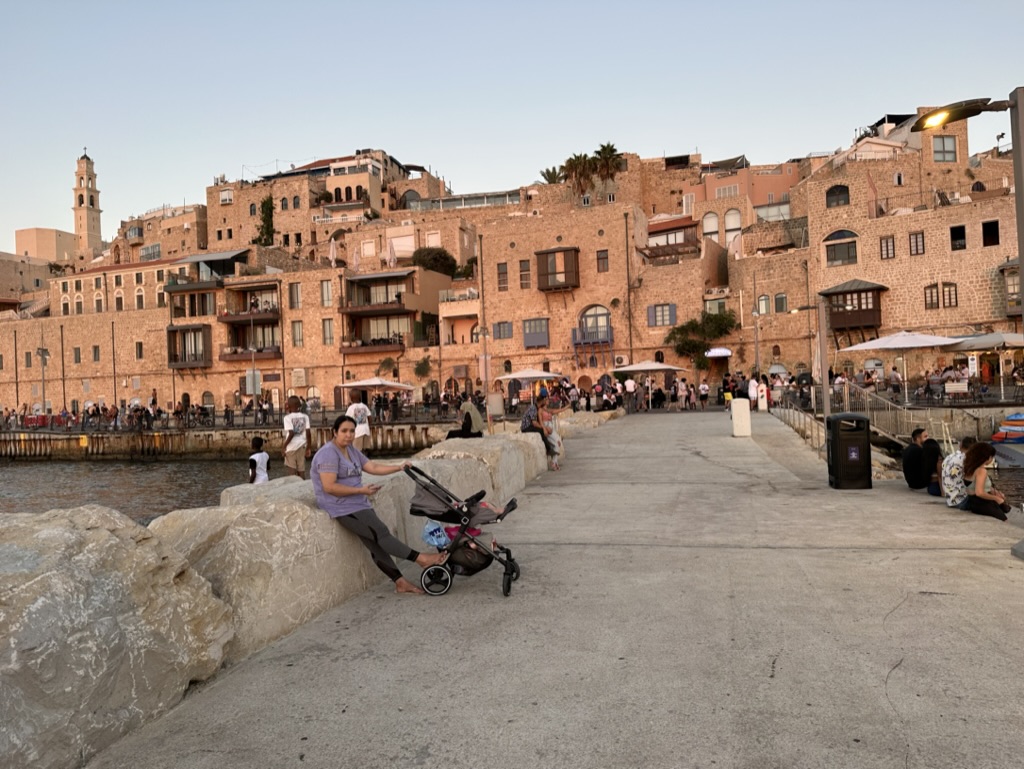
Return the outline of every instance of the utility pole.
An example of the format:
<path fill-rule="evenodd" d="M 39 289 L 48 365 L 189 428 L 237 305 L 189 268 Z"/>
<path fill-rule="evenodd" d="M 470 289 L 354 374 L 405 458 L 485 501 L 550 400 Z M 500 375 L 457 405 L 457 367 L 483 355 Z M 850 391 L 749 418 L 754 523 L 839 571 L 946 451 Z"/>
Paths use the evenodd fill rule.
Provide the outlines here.
<path fill-rule="evenodd" d="M 628 211 L 624 211 L 624 218 L 625 246 L 625 253 L 627 280 L 627 291 L 626 295 L 627 303 L 627 319 L 629 350 L 630 363 L 634 363 L 633 340 L 633 329 L 631 303 L 632 282 L 631 277 L 629 246 L 629 234 Z"/>

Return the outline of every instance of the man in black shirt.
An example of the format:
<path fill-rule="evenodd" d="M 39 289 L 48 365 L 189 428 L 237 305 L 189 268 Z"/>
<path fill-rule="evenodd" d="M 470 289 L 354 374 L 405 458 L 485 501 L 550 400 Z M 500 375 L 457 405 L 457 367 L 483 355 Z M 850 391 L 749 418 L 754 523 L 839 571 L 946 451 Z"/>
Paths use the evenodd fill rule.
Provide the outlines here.
<path fill-rule="evenodd" d="M 922 445 L 929 436 L 926 430 L 922 428 L 916 428 L 911 434 L 912 442 L 905 449 L 902 456 L 902 465 L 903 473 L 909 488 L 917 490 L 927 488 L 931 478 L 931 470 L 925 467 Z"/>

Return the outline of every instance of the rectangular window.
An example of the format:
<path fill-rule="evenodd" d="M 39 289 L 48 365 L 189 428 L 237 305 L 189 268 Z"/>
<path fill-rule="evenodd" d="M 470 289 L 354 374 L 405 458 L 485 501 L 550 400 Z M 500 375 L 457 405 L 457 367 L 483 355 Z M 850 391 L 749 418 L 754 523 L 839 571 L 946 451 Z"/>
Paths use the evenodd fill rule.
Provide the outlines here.
<path fill-rule="evenodd" d="M 289 309 L 295 310 L 297 309 L 301 309 L 301 284 L 297 283 L 289 283 L 288 287 L 289 303 Z"/>
<path fill-rule="evenodd" d="M 115 287 L 122 287 L 123 285 L 123 276 L 121 275 L 116 275 L 115 278 Z"/>
<path fill-rule="evenodd" d="M 324 318 L 322 321 L 322 337 L 324 346 L 331 346 L 334 344 L 333 319 L 329 318 Z"/>
<path fill-rule="evenodd" d="M 142 360 L 144 356 L 143 355 L 143 342 L 139 341 L 135 343 L 135 354 L 136 360 Z"/>
<path fill-rule="evenodd" d="M 774 298 L 775 310 L 776 313 L 784 314 L 788 312 L 788 299 L 786 294 L 782 293 L 783 294 L 776 294 Z"/>
<path fill-rule="evenodd" d="M 530 260 L 519 260 L 520 278 L 520 289 L 531 289 L 531 277 Z"/>
<path fill-rule="evenodd" d="M 25 352 L 25 363 L 24 368 L 28 369 L 32 367 L 32 352 Z"/>
<path fill-rule="evenodd" d="M 924 231 L 920 232 L 914 232 L 909 234 L 909 249 L 911 255 L 920 255 L 925 253 L 925 246 Z"/>
<path fill-rule="evenodd" d="M 524 341 L 523 339 L 524 348 L 528 349 L 549 347 L 548 322 L 546 318 L 524 320 L 523 325 Z"/>
<path fill-rule="evenodd" d="M 597 273 L 609 272 L 609 259 L 607 250 L 597 250 Z"/>
<path fill-rule="evenodd" d="M 508 270 L 507 263 L 497 263 L 497 273 L 498 291 L 508 291 Z"/>
<path fill-rule="evenodd" d="M 141 310 L 145 309 L 145 305 L 144 294 L 138 293 L 136 296 L 136 309 Z"/>
<path fill-rule="evenodd" d="M 709 314 L 716 315 L 725 313 L 726 309 L 726 301 L 723 299 L 717 299 L 713 300 L 705 300 L 704 305 L 704 310 Z"/>
<path fill-rule="evenodd" d="M 62 293 L 67 293 L 69 289 L 69 282 L 64 280 L 61 284 L 61 289 Z"/>
<path fill-rule="evenodd" d="M 952 251 L 961 250 L 965 250 L 967 247 L 966 234 L 966 228 L 964 225 L 950 226 L 950 247 Z"/>
<path fill-rule="evenodd" d="M 648 326 L 653 327 L 674 326 L 676 321 L 676 304 L 656 304 L 647 307 Z"/>
<path fill-rule="evenodd" d="M 303 347 L 303 325 L 302 321 L 291 321 L 292 342 L 294 347 Z"/>
<path fill-rule="evenodd" d="M 218 229 L 216 232 L 216 239 L 219 241 L 223 240 L 223 234 L 222 230 Z"/>
<path fill-rule="evenodd" d="M 284 233 L 286 234 L 283 234 L 283 243 L 282 243 L 284 247 L 289 247 L 290 245 L 290 236 L 288 233 Z"/>
<path fill-rule="evenodd" d="M 124 310 L 124 302 L 122 296 L 115 296 L 115 311 L 120 312 Z"/>
<path fill-rule="evenodd" d="M 894 236 L 884 236 L 880 238 L 880 256 L 882 260 L 895 258 L 895 240 Z"/>
<path fill-rule="evenodd" d="M 1000 240 L 999 227 L 999 220 L 982 222 L 982 231 L 983 247 L 986 247 L 999 245 Z"/>
<path fill-rule="evenodd" d="M 227 239 L 229 239 L 229 240 L 233 238 L 233 232 L 232 228 L 228 228 L 227 231 Z"/>
<path fill-rule="evenodd" d="M 512 322 L 498 322 L 493 325 L 493 335 L 494 339 L 511 339 L 513 334 Z"/>
<path fill-rule="evenodd" d="M 94 311 L 100 314 L 103 310 L 103 305 L 102 298 L 96 297 L 94 300 Z"/>
<path fill-rule="evenodd" d="M 94 278 L 94 289 L 98 289 L 97 290 L 101 289 L 102 285 L 102 278 L 98 276 Z"/>
<path fill-rule="evenodd" d="M 166 307 L 166 295 L 162 291 L 157 294 L 157 306 L 161 308 Z"/>
<path fill-rule="evenodd" d="M 739 193 L 739 186 L 735 184 L 716 188 L 716 198 L 719 199 L 733 197 L 737 196 Z"/>
<path fill-rule="evenodd" d="M 939 291 L 937 285 L 925 286 L 925 309 L 939 309 Z"/>
<path fill-rule="evenodd" d="M 615 201 L 615 193 L 608 193 L 607 196 L 607 202 L 610 203 L 614 203 Z"/>
<path fill-rule="evenodd" d="M 81 347 L 73 347 L 73 363 L 77 364 L 81 363 Z"/>
<path fill-rule="evenodd" d="M 302 247 L 302 233 L 295 233 L 294 240 L 296 247 Z"/>
<path fill-rule="evenodd" d="M 81 298 L 76 298 L 75 305 L 75 314 L 79 315 L 83 314 L 83 302 Z"/>
<path fill-rule="evenodd" d="M 164 283 L 164 271 L 165 270 L 161 269 L 156 271 L 156 283 Z"/>
<path fill-rule="evenodd" d="M 231 204 L 233 201 L 233 190 L 230 189 L 220 190 L 220 205 Z"/>
<path fill-rule="evenodd" d="M 773 192 L 768 192 L 767 195 L 767 204 L 772 205 L 775 201 L 775 196 Z"/>
<path fill-rule="evenodd" d="M 689 193 L 682 196 L 681 204 L 682 214 L 686 216 L 692 216 L 695 197 L 695 193 Z"/>
<path fill-rule="evenodd" d="M 944 283 L 942 286 L 942 303 L 944 308 L 954 308 L 958 306 L 957 285 L 953 283 Z"/>
<path fill-rule="evenodd" d="M 835 266 L 853 264 L 857 264 L 857 257 L 856 240 L 844 243 L 830 244 L 826 247 L 827 266 Z"/>
<path fill-rule="evenodd" d="M 159 243 L 150 245 L 140 248 L 140 256 L 139 258 L 141 262 L 159 260 L 161 257 L 161 247 Z"/>
<path fill-rule="evenodd" d="M 135 285 L 142 285 L 144 281 L 144 274 L 141 272 L 137 272 L 135 275 Z"/>
<path fill-rule="evenodd" d="M 74 282 L 75 287 L 75 291 L 78 292 L 82 290 L 82 281 L 79 279 Z"/>
<path fill-rule="evenodd" d="M 93 345 L 92 350 L 92 358 L 93 362 L 100 362 L 100 345 Z"/>
<path fill-rule="evenodd" d="M 0 354 L 0 370 L 3 370 L 4 367 L 3 362 L 3 356 L 4 355 Z"/>
<path fill-rule="evenodd" d="M 329 280 L 325 280 L 320 282 L 321 298 L 321 307 L 332 307 L 332 282 Z"/>
<path fill-rule="evenodd" d="M 589 207 L 591 202 L 590 197 L 589 195 L 583 195 L 581 201 L 582 206 L 587 207 Z"/>
<path fill-rule="evenodd" d="M 955 136 L 933 136 L 933 158 L 934 162 L 956 162 L 956 140 Z"/>

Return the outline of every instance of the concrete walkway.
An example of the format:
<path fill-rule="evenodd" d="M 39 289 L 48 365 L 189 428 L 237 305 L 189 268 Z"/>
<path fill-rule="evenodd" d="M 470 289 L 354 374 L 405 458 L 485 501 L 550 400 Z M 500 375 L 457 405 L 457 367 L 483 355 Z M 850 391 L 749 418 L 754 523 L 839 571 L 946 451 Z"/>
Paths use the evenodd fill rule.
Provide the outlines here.
<path fill-rule="evenodd" d="M 494 531 L 511 546 L 524 571 L 510 598 L 502 598 L 498 568 L 458 580 L 444 598 L 398 597 L 382 586 L 340 606 L 194 692 L 177 709 L 93 759 L 89 769 L 247 769 L 375 767 L 614 768 L 949 768 L 1018 766 L 1024 756 L 1024 652 L 1024 563 L 1009 554 L 1023 534 L 1017 515 L 1009 524 L 954 511 L 897 481 L 882 481 L 866 491 L 831 491 L 824 464 L 788 429 L 769 415 L 753 414 L 754 439 L 731 439 L 727 414 L 717 413 L 633 415 L 568 442 L 564 470 L 540 477 L 520 495 L 521 509 Z"/>

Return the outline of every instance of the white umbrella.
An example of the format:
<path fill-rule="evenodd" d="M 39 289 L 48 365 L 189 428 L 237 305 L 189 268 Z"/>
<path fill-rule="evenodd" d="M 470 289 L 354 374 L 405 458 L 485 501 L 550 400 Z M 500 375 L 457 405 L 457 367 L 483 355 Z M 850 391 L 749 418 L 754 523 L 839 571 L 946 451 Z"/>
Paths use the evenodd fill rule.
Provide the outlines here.
<path fill-rule="evenodd" d="M 561 374 L 557 373 L 534 369 L 525 369 L 516 371 L 497 377 L 498 380 L 511 381 L 511 380 L 532 381 L 555 379 L 561 378 Z"/>
<path fill-rule="evenodd" d="M 903 350 L 936 347 L 947 347 L 961 341 L 961 339 L 906 331 L 900 331 L 890 335 L 874 339 L 841 349 L 842 352 L 859 351 L 894 350 Z M 906 360 L 904 356 L 903 361 L 903 373 L 905 402 L 909 402 L 909 385 L 907 381 Z"/>
<path fill-rule="evenodd" d="M 957 352 L 982 352 L 1024 348 L 1024 334 L 1005 332 L 994 332 L 974 336 L 961 338 L 960 342 L 947 349 Z M 1001 361 L 1000 366 L 1000 401 L 1005 400 L 1005 374 Z"/>
<path fill-rule="evenodd" d="M 667 364 L 651 360 L 646 360 L 633 364 L 613 369 L 614 373 L 651 373 L 659 371 L 686 371 L 684 367 Z M 653 403 L 653 395 L 652 388 L 648 387 L 648 394 L 649 408 L 651 408 Z"/>
<path fill-rule="evenodd" d="M 710 349 L 705 353 L 705 357 L 710 358 L 716 358 L 731 357 L 732 353 L 730 349 L 722 347 L 715 347 Z"/>
<path fill-rule="evenodd" d="M 346 388 L 393 390 L 414 390 L 412 386 L 384 379 L 380 377 L 373 377 L 342 384 L 341 387 Z"/>

